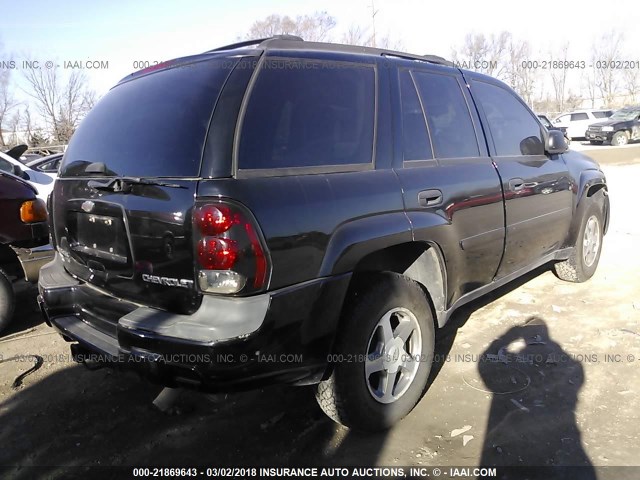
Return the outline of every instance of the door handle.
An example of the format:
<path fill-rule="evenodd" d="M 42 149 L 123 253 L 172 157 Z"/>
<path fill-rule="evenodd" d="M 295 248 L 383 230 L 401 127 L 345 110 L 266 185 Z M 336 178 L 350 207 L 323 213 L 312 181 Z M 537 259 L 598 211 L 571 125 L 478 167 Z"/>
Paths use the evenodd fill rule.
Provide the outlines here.
<path fill-rule="evenodd" d="M 436 206 L 441 204 L 443 199 L 442 192 L 437 189 L 432 189 L 428 190 L 425 190 L 418 193 L 418 200 L 419 206 L 424 207 L 429 207 Z"/>
<path fill-rule="evenodd" d="M 519 178 L 516 178 L 509 180 L 509 188 L 511 191 L 516 192 L 520 191 L 525 187 L 525 183 L 523 179 Z"/>

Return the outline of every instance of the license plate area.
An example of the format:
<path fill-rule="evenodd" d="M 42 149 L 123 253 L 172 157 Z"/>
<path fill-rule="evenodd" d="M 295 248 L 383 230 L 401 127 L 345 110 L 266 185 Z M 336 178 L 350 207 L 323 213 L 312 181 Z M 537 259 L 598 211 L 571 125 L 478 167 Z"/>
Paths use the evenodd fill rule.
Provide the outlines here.
<path fill-rule="evenodd" d="M 72 248 L 75 251 L 85 256 L 93 257 L 115 263 L 121 265 L 126 265 L 129 261 L 126 230 L 122 219 L 117 217 L 111 216 L 76 212 L 76 233 Z"/>

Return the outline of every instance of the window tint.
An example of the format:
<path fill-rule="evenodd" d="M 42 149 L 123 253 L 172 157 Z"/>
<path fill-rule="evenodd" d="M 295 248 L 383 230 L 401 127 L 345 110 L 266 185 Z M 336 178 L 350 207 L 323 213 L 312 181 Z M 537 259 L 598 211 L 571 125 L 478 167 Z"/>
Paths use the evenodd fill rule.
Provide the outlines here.
<path fill-rule="evenodd" d="M 588 113 L 573 113 L 575 114 L 571 114 L 571 121 L 577 121 L 588 120 L 589 118 L 587 114 Z"/>
<path fill-rule="evenodd" d="M 375 107 L 375 69 L 370 66 L 298 59 L 268 59 L 263 66 L 252 92 L 243 122 L 238 153 L 240 169 L 282 168 L 336 165 L 365 164 L 372 162 Z"/>
<path fill-rule="evenodd" d="M 187 177 L 199 176 L 203 147 L 215 102 L 233 63 L 228 59 L 197 62 L 155 72 L 118 85 L 106 94 L 89 113 L 75 133 L 65 154 L 61 173 L 66 176 L 84 176 L 86 166 L 94 162 L 104 163 L 108 175 Z"/>
<path fill-rule="evenodd" d="M 495 147 L 498 156 L 537 155 L 544 155 L 544 146 L 542 142 L 540 127 L 535 118 L 518 99 L 515 95 L 503 88 L 483 82 L 473 81 L 474 97 L 479 101 L 486 116 Z"/>
<path fill-rule="evenodd" d="M 611 114 L 611 112 L 603 111 L 595 111 L 593 112 L 592 112 L 594 117 L 597 118 L 606 118 L 610 116 Z"/>
<path fill-rule="evenodd" d="M 423 111 L 412 79 L 409 71 L 403 70 L 400 74 L 402 110 L 403 114 L 403 134 L 404 156 L 404 161 L 415 160 L 429 159 L 433 158 Z"/>
<path fill-rule="evenodd" d="M 480 156 L 474 130 L 468 107 L 456 78 L 451 76 L 421 72 L 413 72 L 414 77 L 425 111 L 436 158 L 451 158 Z"/>

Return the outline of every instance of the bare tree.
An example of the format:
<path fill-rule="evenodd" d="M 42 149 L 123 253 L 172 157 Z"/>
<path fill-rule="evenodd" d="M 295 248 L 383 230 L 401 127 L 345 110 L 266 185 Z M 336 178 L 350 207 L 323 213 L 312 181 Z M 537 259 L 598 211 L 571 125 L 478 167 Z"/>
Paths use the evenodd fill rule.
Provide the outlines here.
<path fill-rule="evenodd" d="M 369 32 L 367 28 L 363 28 L 357 25 L 352 24 L 347 31 L 343 34 L 341 39 L 342 43 L 350 45 L 371 46 L 373 42 L 373 36 Z"/>
<path fill-rule="evenodd" d="M 0 72 L 0 145 L 5 146 L 6 145 L 3 133 L 9 120 L 9 114 L 12 109 L 16 107 L 17 104 L 10 90 L 10 70 L 6 69 L 2 69 Z"/>
<path fill-rule="evenodd" d="M 508 45 L 511 39 L 511 33 L 504 31 L 497 35 L 492 34 L 488 37 L 481 33 L 477 34 L 467 34 L 461 47 L 452 51 L 452 56 L 455 63 L 463 67 L 493 76 L 504 80 L 508 73 Z"/>
<path fill-rule="evenodd" d="M 522 41 L 511 38 L 508 45 L 507 52 L 509 60 L 507 67 L 507 74 L 508 80 L 511 86 L 529 105 L 533 105 L 537 72 L 536 70 L 527 66 L 526 61 L 531 58 L 531 47 L 528 41 Z"/>
<path fill-rule="evenodd" d="M 336 26 L 336 21 L 334 17 L 325 12 L 315 12 L 314 14 L 298 16 L 294 19 L 288 16 L 282 16 L 275 14 L 269 16 L 262 20 L 258 20 L 252 24 L 246 37 L 249 39 L 256 38 L 265 38 L 281 34 L 287 34 L 300 36 L 307 41 L 327 41 L 329 32 Z"/>
<path fill-rule="evenodd" d="M 565 110 L 565 94 L 568 69 L 566 68 L 552 68 L 550 71 L 550 75 L 554 91 L 556 106 L 557 110 L 561 112 Z M 569 44 L 565 43 L 560 49 L 559 53 L 554 52 L 550 52 L 550 57 L 554 58 L 562 62 L 567 61 L 569 50 Z"/>
<path fill-rule="evenodd" d="M 56 68 L 50 69 L 33 68 L 22 71 L 29 87 L 24 91 L 33 98 L 36 108 L 51 132 L 54 141 L 67 144 L 83 116 L 89 111 L 95 99 L 95 94 L 88 89 L 86 77 L 82 71 L 74 70 L 70 75 L 65 83 L 60 77 L 59 72 Z"/>
<path fill-rule="evenodd" d="M 624 86 L 625 92 L 628 98 L 633 104 L 637 104 L 638 94 L 640 91 L 640 72 L 637 68 L 633 68 L 624 70 L 623 77 Z"/>
<path fill-rule="evenodd" d="M 614 62 L 620 59 L 621 49 L 621 45 L 623 38 L 622 34 L 613 30 L 600 37 L 592 46 L 592 60 L 595 70 L 595 84 L 600 94 L 605 105 L 609 107 L 614 105 L 619 86 L 619 70 L 615 68 Z"/>

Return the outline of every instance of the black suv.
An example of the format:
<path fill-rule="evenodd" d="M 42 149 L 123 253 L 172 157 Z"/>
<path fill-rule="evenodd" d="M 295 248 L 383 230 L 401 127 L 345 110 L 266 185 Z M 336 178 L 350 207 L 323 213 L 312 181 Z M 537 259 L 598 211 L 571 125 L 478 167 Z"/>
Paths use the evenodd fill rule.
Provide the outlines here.
<path fill-rule="evenodd" d="M 591 144 L 598 144 L 609 143 L 615 146 L 625 145 L 630 141 L 640 140 L 640 107 L 626 107 L 617 111 L 605 121 L 596 123 L 589 126 L 585 135 Z"/>
<path fill-rule="evenodd" d="M 66 151 L 51 201 L 52 233 L 58 255 L 40 272 L 40 304 L 47 321 L 70 341 L 77 360 L 137 369 L 161 384 L 213 391 L 244 389 L 275 382 L 317 386 L 318 403 L 331 418 L 348 426 L 375 430 L 389 427 L 413 409 L 425 387 L 433 358 L 435 329 L 443 326 L 456 308 L 550 261 L 561 279 L 587 281 L 596 269 L 609 216 L 606 179 L 594 160 L 568 150 L 561 132 L 544 130 L 537 117 L 510 88 L 493 78 L 459 69 L 441 58 L 350 46 L 305 42 L 296 37 L 276 37 L 228 46 L 155 66 L 128 76 L 104 96 L 84 120 Z"/>

